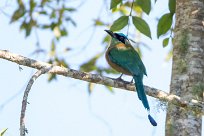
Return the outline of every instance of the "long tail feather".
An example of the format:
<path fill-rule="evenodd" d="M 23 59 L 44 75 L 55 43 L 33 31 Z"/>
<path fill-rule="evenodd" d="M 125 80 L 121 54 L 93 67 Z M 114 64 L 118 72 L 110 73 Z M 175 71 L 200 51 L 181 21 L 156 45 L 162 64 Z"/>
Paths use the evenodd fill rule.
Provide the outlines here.
<path fill-rule="evenodd" d="M 133 76 L 133 77 L 135 81 L 135 85 L 139 99 L 142 101 L 143 105 L 148 111 L 149 113 L 150 109 L 149 104 L 145 93 L 143 84 L 142 77 L 140 76 Z M 157 124 L 153 117 L 149 114 L 148 113 L 148 118 L 150 122 L 153 126 L 157 126 Z"/>
<path fill-rule="evenodd" d="M 135 81 L 135 85 L 138 95 L 139 99 L 142 101 L 144 107 L 148 110 L 150 110 L 149 104 L 145 93 L 142 79 L 140 76 L 133 76 L 133 77 Z"/>
<path fill-rule="evenodd" d="M 153 126 L 157 126 L 157 123 L 151 115 L 149 113 L 148 118 L 150 122 Z"/>

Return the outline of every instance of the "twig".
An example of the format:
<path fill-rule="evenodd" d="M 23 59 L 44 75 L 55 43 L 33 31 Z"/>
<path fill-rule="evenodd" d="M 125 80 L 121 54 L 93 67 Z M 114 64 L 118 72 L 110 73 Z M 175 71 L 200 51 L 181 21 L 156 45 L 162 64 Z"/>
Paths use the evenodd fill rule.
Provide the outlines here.
<path fill-rule="evenodd" d="M 129 16 L 130 18 L 132 15 L 132 11 L 134 3 L 134 0 L 132 2 L 130 13 Z M 129 22 L 130 19 L 128 17 L 128 22 L 127 35 L 128 37 L 129 30 L 130 20 Z"/>
<path fill-rule="evenodd" d="M 101 84 L 117 88 L 124 89 L 130 91 L 135 91 L 135 88 L 133 84 L 129 82 L 114 80 L 116 79 L 109 78 L 104 76 L 100 76 L 100 75 L 83 72 L 58 66 L 54 66 L 50 64 L 43 62 L 35 60 L 16 54 L 4 50 L 0 50 L 0 58 L 1 58 L 14 62 L 18 64 L 37 69 L 41 69 L 45 67 L 49 67 L 53 66 L 49 71 L 49 73 L 51 73 L 64 76 L 73 78 L 85 81 L 94 83 Z M 204 110 L 203 112 L 204 106 L 204 102 L 192 99 L 193 100 L 188 100 L 188 101 L 181 99 L 181 97 L 171 94 L 169 94 L 161 90 L 146 86 L 145 85 L 145 90 L 146 94 L 155 98 L 158 98 L 159 100 L 168 102 L 176 105 L 182 107 L 187 110 L 192 110 L 196 112 L 198 114 L 204 115 Z"/>
<path fill-rule="evenodd" d="M 25 126 L 25 114 L 28 102 L 27 99 L 28 101 L 28 95 L 35 80 L 41 75 L 49 71 L 52 67 L 47 68 L 45 67 L 39 70 L 32 76 L 27 85 L 26 89 L 25 89 L 23 98 L 21 111 L 20 122 L 20 136 L 25 136 L 28 131 L 26 127 Z"/>

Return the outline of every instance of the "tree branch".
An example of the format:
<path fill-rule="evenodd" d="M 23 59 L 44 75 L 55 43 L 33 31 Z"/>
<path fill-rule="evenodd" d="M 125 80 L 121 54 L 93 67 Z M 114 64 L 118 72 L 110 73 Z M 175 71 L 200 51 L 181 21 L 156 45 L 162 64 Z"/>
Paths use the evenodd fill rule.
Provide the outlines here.
<path fill-rule="evenodd" d="M 41 75 L 49 71 L 52 67 L 47 68 L 45 67 L 39 70 L 32 76 L 27 85 L 26 89 L 25 89 L 23 98 L 21 111 L 20 122 L 20 136 L 25 136 L 28 131 L 26 127 L 25 126 L 25 114 L 28 102 L 27 99 L 28 99 L 28 95 L 35 80 Z"/>
<path fill-rule="evenodd" d="M 135 91 L 135 88 L 133 84 L 129 82 L 121 81 L 114 80 L 114 79 L 103 76 L 98 75 L 79 71 L 58 66 L 54 66 L 50 64 L 43 62 L 35 60 L 16 54 L 10 52 L 5 50 L 0 50 L 0 58 L 17 63 L 17 64 L 22 65 L 40 70 L 41 69 L 45 67 L 52 67 L 49 71 L 49 73 L 51 73 L 64 76 L 73 78 L 85 81 L 94 83 L 101 84 L 113 87 L 127 90 L 131 91 Z M 157 98 L 162 101 L 168 102 L 174 104 L 187 110 L 193 110 L 195 113 L 200 115 L 204 115 L 204 110 L 203 112 L 204 106 L 204 102 L 203 102 L 196 100 L 189 100 L 191 101 L 182 100 L 181 97 L 171 94 L 169 94 L 161 90 L 156 89 L 151 87 L 145 86 L 145 90 L 146 94 L 155 98 Z"/>

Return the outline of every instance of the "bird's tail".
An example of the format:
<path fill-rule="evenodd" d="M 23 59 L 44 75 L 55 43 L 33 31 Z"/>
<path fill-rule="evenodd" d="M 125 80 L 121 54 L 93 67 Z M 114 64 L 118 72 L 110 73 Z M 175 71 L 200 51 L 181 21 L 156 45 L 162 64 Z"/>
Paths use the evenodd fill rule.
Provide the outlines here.
<path fill-rule="evenodd" d="M 141 76 L 133 76 L 135 82 L 135 86 L 137 91 L 138 97 L 142 102 L 144 107 L 148 110 L 150 110 L 149 104 L 144 90 L 143 82 Z"/>
<path fill-rule="evenodd" d="M 134 75 L 133 78 L 134 78 L 136 90 L 137 90 L 138 98 L 142 101 L 143 105 L 145 108 L 146 109 L 148 110 L 148 118 L 150 122 L 153 126 L 157 126 L 157 124 L 155 120 L 153 118 L 149 113 L 150 109 L 148 101 L 145 93 L 143 83 L 142 78 L 143 77 Z"/>

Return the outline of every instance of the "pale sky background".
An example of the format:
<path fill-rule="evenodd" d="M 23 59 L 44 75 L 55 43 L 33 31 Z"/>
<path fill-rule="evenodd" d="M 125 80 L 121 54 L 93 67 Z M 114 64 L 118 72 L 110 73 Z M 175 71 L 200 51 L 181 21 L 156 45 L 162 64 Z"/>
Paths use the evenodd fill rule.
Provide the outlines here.
<path fill-rule="evenodd" d="M 151 109 L 151 113 L 157 122 L 158 126 L 154 128 L 149 122 L 146 112 L 138 98 L 136 93 L 125 91 L 121 89 L 114 89 L 114 93 L 110 93 L 103 85 L 96 85 L 90 97 L 87 90 L 87 82 L 65 77 L 59 76 L 57 80 L 50 83 L 47 82 L 47 75 L 42 75 L 34 84 L 29 95 L 29 103 L 26 113 L 26 126 L 28 130 L 28 136 L 135 136 L 139 135 L 146 136 L 163 136 L 165 129 L 165 116 L 166 112 L 161 110 L 158 105 L 158 100 L 148 96 Z M 78 69 L 81 64 L 103 50 L 104 45 L 101 45 L 101 40 L 106 34 L 104 31 L 105 27 L 97 28 L 92 40 L 83 52 L 79 49 L 71 54 L 62 55 L 63 49 L 69 46 L 73 49 L 76 49 L 87 43 L 93 29 L 89 26 L 94 23 L 92 20 L 98 17 L 103 1 L 97 0 L 87 0 L 80 8 L 77 13 L 71 15 L 77 23 L 77 28 L 69 27 L 69 37 L 63 39 L 57 49 L 58 53 L 66 59 L 69 63 L 71 68 Z M 14 136 L 19 135 L 19 122 L 22 98 L 24 89 L 30 77 L 36 70 L 22 66 L 23 70 L 19 71 L 18 65 L 8 61 L 0 59 L 0 81 L 1 85 L 0 92 L 0 131 L 4 128 L 9 128 L 4 136 Z M 158 0 L 157 4 L 153 6 L 150 16 L 144 17 L 150 26 L 153 39 L 151 40 L 145 37 L 141 37 L 143 41 L 150 46 L 151 50 L 141 47 L 143 55 L 143 61 L 146 67 L 148 76 L 144 78 L 144 84 L 153 87 L 169 92 L 171 73 L 171 60 L 166 63 L 165 58 L 171 47 L 162 48 L 162 40 L 156 38 L 156 22 L 155 18 L 168 11 L 167 4 L 164 0 Z M 32 33 L 31 37 L 25 39 L 24 32 L 20 32 L 18 28 L 19 24 L 17 23 L 10 25 L 9 18 L 4 15 L 0 12 L 0 30 L 1 41 L 0 48 L 35 59 L 43 61 L 47 60 L 48 56 L 42 55 L 37 57 L 29 55 L 36 49 L 36 40 L 35 33 Z M 38 31 L 41 47 L 48 50 L 50 47 L 50 40 L 53 35 L 50 31 Z M 111 12 L 105 6 L 101 14 L 104 21 L 107 17 L 107 22 L 111 22 L 119 16 L 111 17 L 107 15 Z M 103 55 L 98 64 L 104 67 L 108 66 Z M 15 2 L 12 6 L 6 9 L 10 14 L 15 6 Z M 77 1 L 71 1 L 69 5 L 78 5 Z M 0 7 L 4 6 L 4 1 L 0 1 Z M 118 77 L 118 75 L 105 75 L 111 77 Z M 131 31 L 135 31 L 134 27 L 130 26 Z M 129 76 L 123 78 L 130 80 Z M 122 30 L 126 33 L 127 29 Z"/>

